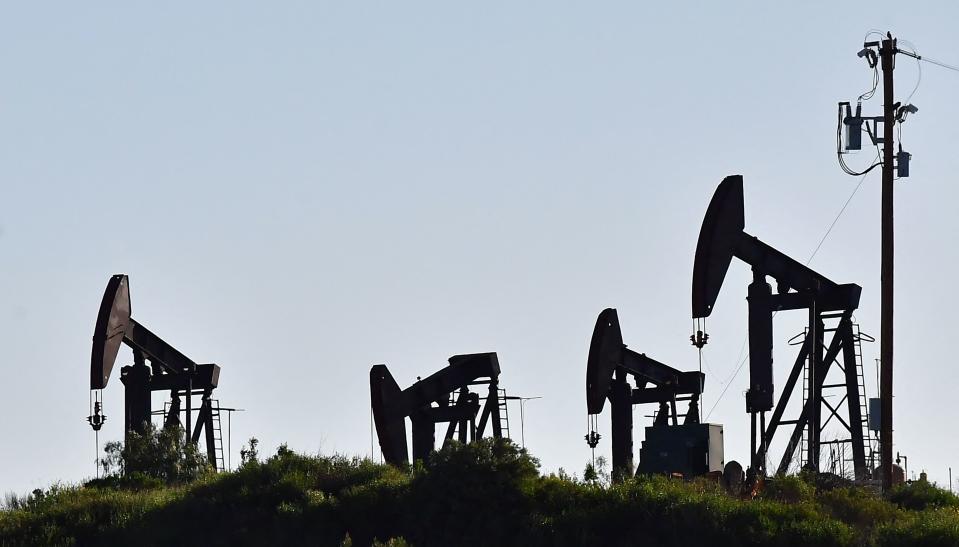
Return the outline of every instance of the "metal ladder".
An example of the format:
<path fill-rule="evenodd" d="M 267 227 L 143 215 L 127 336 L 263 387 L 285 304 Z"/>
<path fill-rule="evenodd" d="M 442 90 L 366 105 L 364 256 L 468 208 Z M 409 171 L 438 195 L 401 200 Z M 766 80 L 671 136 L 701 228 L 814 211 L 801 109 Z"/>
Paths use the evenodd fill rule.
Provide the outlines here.
<path fill-rule="evenodd" d="M 498 392 L 498 411 L 500 423 L 501 434 L 502 438 L 510 438 L 508 408 L 505 389 L 499 387 Z"/>
<path fill-rule="evenodd" d="M 872 337 L 861 332 L 858 323 L 852 323 L 856 373 L 859 390 L 859 401 L 852 404 L 859 404 L 862 422 L 857 426 L 862 428 L 867 463 L 873 461 L 873 455 L 877 450 L 876 445 L 877 441 L 869 428 L 868 421 L 868 398 L 866 391 L 861 341 L 865 340 L 869 342 L 875 341 Z M 852 472 L 854 468 L 851 450 L 847 450 L 845 446 L 830 445 L 828 467 L 844 476 Z M 803 429 L 798 458 L 800 468 L 807 463 L 808 429 Z M 811 356 L 808 356 L 803 371 L 803 406 L 808 398 L 808 372 Z M 841 369 L 845 366 L 840 360 L 841 352 L 833 363 Z M 824 332 L 835 332 L 836 328 L 826 327 Z M 808 337 L 808 329 L 804 329 L 804 335 Z M 850 403 L 844 400 L 838 406 Z M 828 387 L 824 384 L 824 391 Z M 854 423 L 850 427 L 857 427 Z"/>
<path fill-rule="evenodd" d="M 213 464 L 215 465 L 217 471 L 226 471 L 225 460 L 225 455 L 223 447 L 220 406 L 218 399 L 210 399 L 211 413 L 212 432 L 214 443 L 213 449 L 215 456 Z"/>
<path fill-rule="evenodd" d="M 867 466 L 874 462 L 874 458 L 878 453 L 877 441 L 869 427 L 868 416 L 868 396 L 866 390 L 862 349 L 861 341 L 874 342 L 873 338 L 867 334 L 862 333 L 857 323 L 852 323 L 853 335 L 853 350 L 855 361 L 855 366 L 859 395 L 859 403 L 861 422 L 858 426 L 862 431 Z M 852 470 L 855 466 L 851 450 L 843 450 L 841 456 L 844 470 Z M 856 427 L 856 424 L 850 424 L 850 427 Z"/>
<path fill-rule="evenodd" d="M 878 456 L 878 439 L 874 436 L 872 431 L 869 426 L 868 407 L 868 396 L 866 392 L 866 388 L 864 374 L 864 366 L 861 345 L 863 338 L 868 342 L 875 342 L 874 338 L 861 332 L 858 324 L 853 324 L 857 381 L 859 385 L 860 397 L 860 408 L 862 420 L 863 434 L 863 439 L 866 450 L 866 462 L 873 467 L 879 465 L 876 459 Z"/>
<path fill-rule="evenodd" d="M 806 460 L 808 443 L 808 427 L 802 429 L 801 439 L 798 451 L 798 466 L 797 473 L 806 464 Z M 802 404 L 801 408 L 805 408 L 806 403 L 809 395 L 808 382 L 808 373 L 810 364 L 812 357 L 812 351 L 807 356 L 803 367 L 802 378 Z M 805 341 L 809 335 L 808 327 L 803 330 L 802 340 Z"/>

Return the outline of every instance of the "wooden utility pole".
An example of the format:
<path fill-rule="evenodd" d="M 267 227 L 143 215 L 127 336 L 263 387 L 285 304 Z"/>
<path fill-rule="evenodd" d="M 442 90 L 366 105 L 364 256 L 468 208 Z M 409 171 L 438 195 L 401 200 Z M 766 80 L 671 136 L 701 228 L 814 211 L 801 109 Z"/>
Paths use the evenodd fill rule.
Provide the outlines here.
<path fill-rule="evenodd" d="M 880 383 L 881 412 L 880 449 L 883 489 L 887 490 L 892 486 L 893 420 L 893 321 L 894 251 L 893 206 L 894 160 L 894 125 L 896 121 L 893 72 L 895 67 L 896 41 L 887 33 L 887 38 L 882 40 L 879 54 L 883 79 L 883 149 L 881 195 L 881 270 Z"/>

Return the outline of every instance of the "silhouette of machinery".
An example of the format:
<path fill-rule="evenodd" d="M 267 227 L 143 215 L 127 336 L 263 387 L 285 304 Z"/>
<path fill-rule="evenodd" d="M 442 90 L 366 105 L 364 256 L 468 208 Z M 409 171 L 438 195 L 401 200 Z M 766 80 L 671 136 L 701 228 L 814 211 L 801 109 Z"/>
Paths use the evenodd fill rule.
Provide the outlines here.
<path fill-rule="evenodd" d="M 633 404 L 659 403 L 659 409 L 652 426 L 646 428 L 637 469 L 637 474 L 678 473 L 690 477 L 723 469 L 723 433 L 721 424 L 700 424 L 698 400 L 704 386 L 704 374 L 696 371 L 683 372 L 629 349 L 624 343 L 616 309 L 605 309 L 598 317 L 591 340 L 587 364 L 586 381 L 587 407 L 593 426 L 585 439 L 592 449 L 598 444 L 599 436 L 595 429 L 595 416 L 602 412 L 606 399 L 610 401 L 611 417 L 612 468 L 614 477 L 630 476 L 633 471 Z M 688 409 L 680 425 L 677 401 L 688 401 Z M 636 386 L 630 384 L 631 377 Z"/>
<path fill-rule="evenodd" d="M 131 310 L 128 275 L 116 274 L 109 280 L 100 307 L 93 337 L 91 362 L 90 389 L 97 395 L 88 422 L 98 431 L 105 420 L 100 393 L 107 385 L 121 346 L 126 345 L 132 349 L 134 365 L 121 367 L 120 378 L 125 387 L 124 417 L 125 431 L 143 433 L 151 420 L 151 397 L 153 391 L 170 391 L 171 401 L 164 418 L 164 427 L 181 426 L 180 413 L 186 413 L 186 430 L 192 443 L 196 444 L 203 433 L 209 462 L 216 468 L 222 470 L 222 450 L 215 419 L 218 423 L 218 413 L 212 402 L 211 396 L 218 383 L 221 368 L 215 364 L 198 364 L 186 356 L 131 317 Z M 200 395 L 201 401 L 195 427 L 191 433 L 192 399 L 193 395 Z M 184 397 L 186 401 L 185 410 L 181 401 Z"/>
<path fill-rule="evenodd" d="M 751 417 L 751 467 L 764 472 L 768 448 L 780 426 L 794 425 L 777 473 L 785 473 L 800 442 L 806 442 L 806 464 L 818 468 L 822 427 L 832 419 L 844 426 L 851 436 L 841 441 L 850 443 L 856 479 L 867 474 L 863 439 L 864 419 L 862 410 L 865 403 L 861 393 L 856 355 L 857 335 L 853 328 L 852 314 L 859 305 L 861 287 L 854 284 L 838 284 L 745 232 L 742 176 L 734 175 L 725 178 L 715 191 L 704 218 L 696 249 L 692 288 L 692 317 L 698 322 L 711 314 L 733 256 L 752 267 L 753 280 L 748 289 L 749 384 L 746 394 L 746 409 Z M 773 316 L 781 310 L 808 310 L 808 324 L 801 347 L 774 410 L 773 353 Z M 806 393 L 800 416 L 793 420 L 783 420 L 785 408 L 805 369 Z M 824 387 L 845 390 L 843 400 L 831 403 L 821 396 Z M 840 384 L 824 383 L 834 362 L 845 376 Z M 777 284 L 775 294 L 766 279 L 773 278 Z M 846 419 L 839 413 L 844 403 L 848 409 Z M 771 409 L 773 413 L 767 428 L 765 413 Z M 828 332 L 834 333 L 827 347 L 825 338 Z M 824 411 L 828 412 L 826 423 L 820 418 Z"/>
<path fill-rule="evenodd" d="M 498 383 L 500 368 L 495 352 L 450 356 L 448 366 L 401 391 L 386 365 L 380 364 L 372 367 L 370 373 L 371 403 L 376 432 L 385 461 L 394 465 L 409 464 L 409 458 L 405 419 L 409 417 L 412 424 L 412 460 L 427 461 L 435 445 L 435 427 L 437 423 L 449 423 L 445 436 L 444 445 L 454 438 L 464 443 L 483 437 L 487 426 L 491 426 L 493 438 L 503 437 L 503 420 L 505 416 L 505 400 L 501 395 Z M 488 385 L 488 393 L 482 406 L 479 394 L 470 391 L 470 386 Z"/>

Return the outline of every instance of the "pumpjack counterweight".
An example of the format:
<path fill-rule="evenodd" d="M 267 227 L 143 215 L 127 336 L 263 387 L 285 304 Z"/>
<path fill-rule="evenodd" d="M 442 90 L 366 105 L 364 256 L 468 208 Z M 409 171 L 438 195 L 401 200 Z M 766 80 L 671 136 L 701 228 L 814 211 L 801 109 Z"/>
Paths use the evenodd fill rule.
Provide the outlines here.
<path fill-rule="evenodd" d="M 503 438 L 503 419 L 499 380 L 500 368 L 496 353 L 461 354 L 450 357 L 448 366 L 426 378 L 419 380 L 402 391 L 385 364 L 374 365 L 370 372 L 371 403 L 375 427 L 381 450 L 387 463 L 398 466 L 410 464 L 405 418 L 410 418 L 412 425 L 412 461 L 427 461 L 435 446 L 435 428 L 438 423 L 448 423 L 444 444 L 454 439 L 466 443 L 483 437 L 488 425 L 494 438 Z M 482 405 L 478 393 L 470 391 L 470 386 L 488 385 L 488 393 Z"/>
<path fill-rule="evenodd" d="M 611 435 L 613 476 L 619 478 L 633 475 L 633 404 L 659 403 L 659 411 L 652 426 L 646 428 L 646 438 L 642 446 L 637 474 L 679 473 L 689 477 L 723 469 L 722 425 L 700 423 L 698 400 L 703 390 L 705 375 L 696 371 L 680 371 L 630 349 L 624 344 L 616 310 L 608 307 L 597 318 L 591 340 L 586 373 L 587 410 L 591 416 L 601 413 L 608 398 L 611 408 Z M 688 401 L 688 408 L 682 424 L 678 422 L 677 401 Z M 586 442 L 593 448 L 600 441 L 596 430 L 587 433 Z"/>
<path fill-rule="evenodd" d="M 692 315 L 695 320 L 711 315 L 732 259 L 736 257 L 751 266 L 754 280 L 747 288 L 749 352 L 749 387 L 746 394 L 746 409 L 751 417 L 751 465 L 754 470 L 765 470 L 766 454 L 778 427 L 786 423 L 781 417 L 805 365 L 807 369 L 807 397 L 799 417 L 792 421 L 794 428 L 778 469 L 779 474 L 786 471 L 805 429 L 807 434 L 807 464 L 818 468 L 823 407 L 829 412 L 827 421 L 833 417 L 846 426 L 850 436 L 856 479 L 867 476 L 863 435 L 864 418 L 861 414 L 859 384 L 853 349 L 854 344 L 852 315 L 859 304 L 861 287 L 854 284 L 838 284 L 745 232 L 742 175 L 725 177 L 715 192 L 705 215 L 696 250 L 692 288 Z M 778 402 L 774 398 L 773 363 L 773 317 L 778 311 L 805 309 L 808 313 L 808 326 L 802 346 Z M 844 361 L 837 367 L 845 372 L 847 420 L 839 416 L 839 408 L 830 406 L 821 396 L 826 377 L 837 360 Z M 770 276 L 777 282 L 775 294 L 767 281 Z M 768 428 L 765 422 L 765 413 L 774 409 Z M 838 323 L 827 329 L 826 320 Z M 827 346 L 827 332 L 834 333 Z"/>
<path fill-rule="evenodd" d="M 198 364 L 132 318 L 128 275 L 118 274 L 111 277 L 101 302 L 93 337 L 90 376 L 90 390 L 95 391 L 105 389 L 122 345 L 132 348 L 134 365 L 121 367 L 120 378 L 125 387 L 124 408 L 124 427 L 127 434 L 132 432 L 143 433 L 151 419 L 152 392 L 157 391 L 170 391 L 171 403 L 164 419 L 164 427 L 181 426 L 180 412 L 186 413 L 186 438 L 195 445 L 204 433 L 207 454 L 210 464 L 216 468 L 219 460 L 214 432 L 214 410 L 211 397 L 218 384 L 221 368 L 215 364 Z M 101 405 L 97 401 L 89 420 L 94 429 L 98 430 L 103 420 Z M 194 428 L 192 426 L 192 401 L 194 394 L 202 398 Z M 186 400 L 186 409 L 181 408 L 181 398 Z"/>

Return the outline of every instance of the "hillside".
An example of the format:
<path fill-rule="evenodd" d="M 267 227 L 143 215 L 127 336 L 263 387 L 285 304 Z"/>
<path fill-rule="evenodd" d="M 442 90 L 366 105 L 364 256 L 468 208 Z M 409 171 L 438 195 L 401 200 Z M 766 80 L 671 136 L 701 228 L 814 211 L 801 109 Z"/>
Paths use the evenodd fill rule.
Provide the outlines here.
<path fill-rule="evenodd" d="M 852 489 L 819 490 L 793 476 L 768 485 L 759 500 L 734 500 L 713 484 L 662 478 L 637 479 L 609 486 L 603 480 L 586 482 L 569 476 L 539 475 L 537 461 L 510 443 L 484 441 L 442 450 L 426 465 L 408 473 L 366 460 L 296 454 L 284 448 L 264 462 L 250 461 L 236 472 L 206 475 L 187 484 L 163 485 L 155 480 L 100 480 L 77 486 L 56 486 L 24 498 L 8 497 L 7 508 L 0 512 L 0 545 L 367 545 L 377 540 L 394 545 L 663 545 L 959 545 L 959 498 L 923 482 L 900 488 L 887 499 Z"/>

